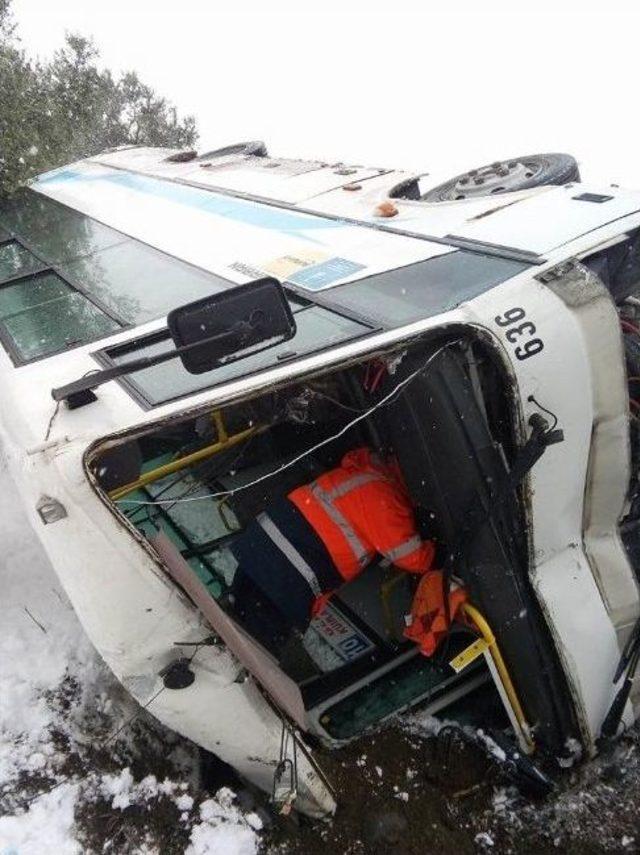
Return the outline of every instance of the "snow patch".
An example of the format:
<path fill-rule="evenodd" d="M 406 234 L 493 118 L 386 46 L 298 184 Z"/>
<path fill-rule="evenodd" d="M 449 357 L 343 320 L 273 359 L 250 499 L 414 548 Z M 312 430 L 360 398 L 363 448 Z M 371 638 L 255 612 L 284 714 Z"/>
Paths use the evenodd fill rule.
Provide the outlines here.
<path fill-rule="evenodd" d="M 100 791 L 105 798 L 111 798 L 111 804 L 113 808 L 123 810 L 130 806 L 136 799 L 132 791 L 134 780 L 128 767 L 122 770 L 118 775 L 104 775 L 100 787 Z"/>
<path fill-rule="evenodd" d="M 64 728 L 64 724 L 47 701 L 47 694 L 58 688 L 68 671 L 72 671 L 84 681 L 91 682 L 91 672 L 101 667 L 68 602 L 33 531 L 25 520 L 19 497 L 0 453 L 0 477 L 3 487 L 0 497 L 0 541 L 3 545 L 1 572 L 3 614 L 0 638 L 0 785 L 17 777 L 23 769 L 32 772 L 56 765 L 56 752 L 51 740 L 51 729 L 55 723 Z"/>
<path fill-rule="evenodd" d="M 208 799 L 200 805 L 200 823 L 194 825 L 191 831 L 190 842 L 185 855 L 249 855 L 256 855 L 258 848 L 258 838 L 255 831 L 263 826 L 258 816 L 250 813 L 251 820 L 243 815 L 241 810 L 234 804 L 235 795 L 229 788 L 221 788 L 214 799 Z"/>
<path fill-rule="evenodd" d="M 194 802 L 193 798 L 187 794 L 181 794 L 174 800 L 177 808 L 181 811 L 188 812 L 192 810 Z"/>
<path fill-rule="evenodd" d="M 12 816 L 0 817 L 0 852 L 10 855 L 21 853 L 32 855 L 81 855 L 82 848 L 73 835 L 74 811 L 78 789 L 76 784 L 64 784 L 35 800 L 25 813 Z"/>
<path fill-rule="evenodd" d="M 566 752 L 565 756 L 557 758 L 558 765 L 565 769 L 572 768 L 576 762 L 582 758 L 582 747 L 578 740 L 570 737 L 566 741 L 565 746 Z"/>

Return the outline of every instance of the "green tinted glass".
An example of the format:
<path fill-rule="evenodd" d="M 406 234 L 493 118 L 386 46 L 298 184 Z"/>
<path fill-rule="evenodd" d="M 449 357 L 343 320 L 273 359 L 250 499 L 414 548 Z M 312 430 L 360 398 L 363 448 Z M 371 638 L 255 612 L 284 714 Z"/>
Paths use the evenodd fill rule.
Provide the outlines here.
<path fill-rule="evenodd" d="M 13 233 L 51 264 L 58 264 L 63 260 L 81 255 L 85 255 L 115 244 L 123 240 L 123 235 L 45 196 L 23 188 L 0 205 L 0 225 Z"/>
<path fill-rule="evenodd" d="M 54 274 L 47 274 L 26 278 L 0 289 L 0 320 L 21 358 L 25 360 L 36 358 L 59 350 L 86 342 L 119 329 L 119 325 L 91 303 L 81 294 L 72 290 L 64 281 Z"/>
<path fill-rule="evenodd" d="M 95 296 L 127 323 L 138 324 L 166 315 L 173 308 L 196 300 L 229 287 L 229 282 L 179 261 L 159 251 L 131 239 L 126 239 L 123 243 L 96 253 L 89 257 L 80 258 L 62 265 L 62 271 L 72 281 L 76 280 L 83 290 Z"/>
<path fill-rule="evenodd" d="M 65 297 L 70 291 L 69 286 L 54 274 L 48 273 L 40 276 L 27 278 L 0 288 L 0 320 L 23 311 L 27 309 Z"/>
<path fill-rule="evenodd" d="M 11 241 L 0 245 L 0 282 L 19 275 L 28 274 L 40 269 L 44 266 L 40 261 L 27 250 L 15 241 Z"/>
<path fill-rule="evenodd" d="M 0 204 L 0 283 L 16 276 L 28 275 L 38 270 L 55 268 L 61 279 L 45 280 L 38 278 L 38 287 L 31 283 L 0 294 L 0 316 L 40 305 L 40 293 L 48 301 L 49 289 L 62 287 L 66 295 L 67 287 L 63 280 L 104 307 L 124 325 L 137 325 L 168 314 L 175 307 L 189 303 L 229 287 L 232 283 L 214 274 L 205 272 L 103 225 L 81 213 L 30 189 L 22 189 Z M 62 304 L 52 309 L 54 324 L 43 338 L 41 355 L 66 346 L 76 337 L 82 342 L 116 328 L 99 308 L 90 308 L 86 298 L 74 296 L 63 311 Z M 20 336 L 22 356 L 36 348 L 34 343 L 27 345 L 29 323 L 23 318 L 12 322 L 15 333 Z M 38 311 L 33 317 L 33 329 L 38 329 L 44 314 Z M 38 263 L 31 251 L 44 261 Z"/>

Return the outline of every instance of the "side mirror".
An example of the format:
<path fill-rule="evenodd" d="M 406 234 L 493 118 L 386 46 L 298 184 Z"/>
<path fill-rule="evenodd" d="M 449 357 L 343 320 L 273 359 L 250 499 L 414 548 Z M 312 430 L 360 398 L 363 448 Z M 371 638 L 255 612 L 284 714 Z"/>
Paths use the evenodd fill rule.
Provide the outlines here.
<path fill-rule="evenodd" d="M 230 361 L 287 341 L 295 335 L 296 325 L 282 286 L 276 279 L 267 277 L 238 287 L 223 291 L 175 309 L 168 314 L 167 321 L 169 330 L 184 367 L 190 374 L 199 374 L 212 370 L 222 362 Z"/>
<path fill-rule="evenodd" d="M 98 400 L 93 390 L 109 381 L 137 371 L 141 371 L 179 357 L 188 373 L 199 374 L 277 345 L 292 338 L 296 332 L 296 324 L 282 286 L 275 278 L 265 278 L 215 294 L 173 310 L 167 317 L 169 330 L 176 347 L 172 350 L 132 360 L 87 374 L 75 381 L 51 390 L 53 400 L 66 402 L 70 410 Z"/>

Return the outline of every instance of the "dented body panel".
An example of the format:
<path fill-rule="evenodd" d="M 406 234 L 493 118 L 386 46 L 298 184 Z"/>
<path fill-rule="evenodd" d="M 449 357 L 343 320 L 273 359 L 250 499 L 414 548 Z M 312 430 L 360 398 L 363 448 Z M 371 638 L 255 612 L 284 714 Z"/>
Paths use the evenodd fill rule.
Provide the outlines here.
<path fill-rule="evenodd" d="M 232 158 L 216 164 L 167 163 L 165 150 L 133 149 L 103 155 L 39 177 L 31 189 L 125 234 L 238 285 L 266 273 L 342 312 L 340 287 L 470 250 L 470 255 L 522 260 L 522 267 L 505 279 L 454 296 L 445 309 L 405 322 L 360 312 L 369 329 L 359 337 L 145 409 L 121 383 L 102 386 L 93 405 L 74 410 L 53 404 L 49 390 L 97 368 L 95 352 L 165 328 L 165 316 L 39 361 L 14 367 L 8 354 L 0 348 L 0 391 L 5 402 L 0 428 L 3 445 L 32 522 L 91 640 L 126 688 L 161 721 L 223 758 L 264 790 L 270 790 L 282 732 L 280 715 L 257 681 L 222 644 L 200 648 L 194 660 L 195 683 L 182 691 L 162 690 L 161 672 L 175 657 L 175 643 L 201 641 L 211 630 L 188 598 L 171 582 L 149 544 L 114 514 L 88 468 L 98 450 L 133 435 L 391 351 L 459 331 L 488 343 L 511 383 L 514 429 L 520 442 L 527 438 L 529 417 L 544 407 L 556 416 L 565 441 L 548 449 L 526 478 L 528 575 L 570 691 L 572 710 L 586 752 L 593 754 L 603 719 L 616 690 L 612 680 L 623 646 L 640 611 L 637 577 L 620 537 L 619 524 L 627 508 L 631 472 L 625 364 L 616 305 L 601 281 L 580 262 L 557 267 L 640 225 L 640 193 L 602 190 L 612 199 L 597 205 L 575 199 L 583 187 L 540 188 L 491 198 L 436 205 L 395 199 L 399 215 L 383 223 L 374 214 L 375 205 L 409 175 L 398 171 L 287 162 L 265 170 L 265 158 Z M 333 812 L 336 800 L 300 736 L 300 808 L 314 817 Z M 63 504 L 67 516 L 46 526 L 35 508 L 44 495 Z M 511 330 L 527 322 L 536 332 L 523 339 Z"/>

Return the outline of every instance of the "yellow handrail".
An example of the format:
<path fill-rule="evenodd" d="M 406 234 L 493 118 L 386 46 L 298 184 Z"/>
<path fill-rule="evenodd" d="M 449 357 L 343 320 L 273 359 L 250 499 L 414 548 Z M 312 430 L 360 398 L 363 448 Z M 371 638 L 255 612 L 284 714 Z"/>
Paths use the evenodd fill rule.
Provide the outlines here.
<path fill-rule="evenodd" d="M 227 435 L 221 412 L 217 411 L 212 414 L 218 433 L 218 438 L 216 442 L 203 448 L 170 462 L 157 467 L 143 474 L 136 480 L 112 490 L 108 493 L 109 498 L 116 501 L 133 491 L 148 484 L 152 483 L 202 460 L 214 455 L 243 441 L 263 429 L 261 426 L 251 427 L 232 435 Z"/>
<path fill-rule="evenodd" d="M 394 637 L 394 622 L 390 599 L 392 593 L 397 584 L 405 579 L 407 574 L 396 570 L 392 575 L 382 581 L 380 587 L 380 598 L 383 609 L 383 618 L 386 631 L 390 637 Z"/>
<path fill-rule="evenodd" d="M 464 612 L 476 626 L 487 644 L 505 691 L 522 732 L 524 738 L 533 751 L 535 745 L 526 717 L 511 679 L 506 665 L 500 651 L 495 637 L 488 623 L 477 608 L 468 603 L 463 603 L 462 608 Z"/>
<path fill-rule="evenodd" d="M 226 427 L 222 414 L 219 410 L 215 410 L 212 415 L 213 421 L 216 428 L 218 440 L 220 442 L 225 442 L 228 438 Z"/>

